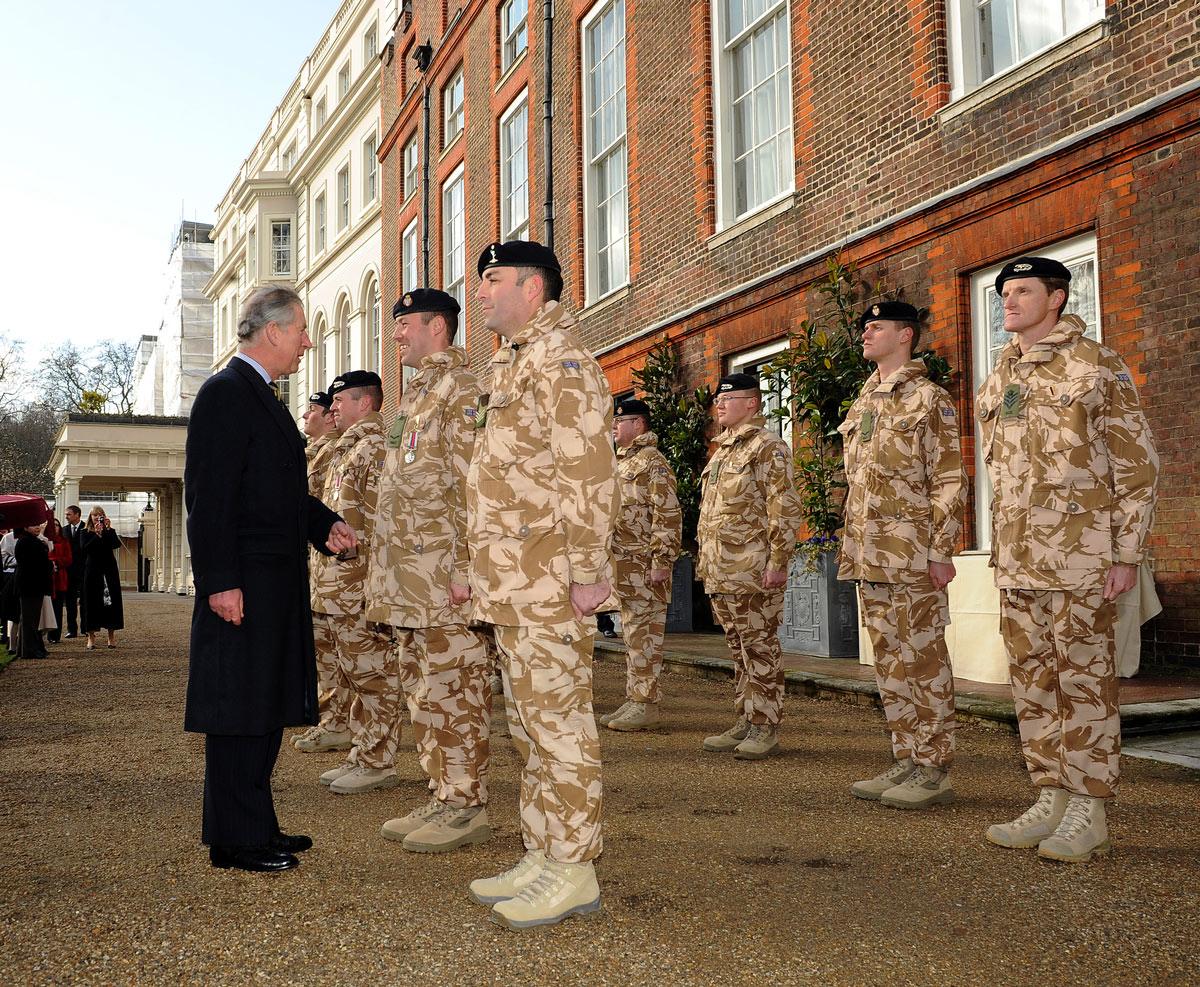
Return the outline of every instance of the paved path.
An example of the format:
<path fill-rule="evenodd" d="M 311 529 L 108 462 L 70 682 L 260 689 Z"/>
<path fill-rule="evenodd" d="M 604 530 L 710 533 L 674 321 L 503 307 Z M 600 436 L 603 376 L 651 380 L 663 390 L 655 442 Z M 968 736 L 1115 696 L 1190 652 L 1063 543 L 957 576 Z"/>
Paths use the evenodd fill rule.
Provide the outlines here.
<path fill-rule="evenodd" d="M 127 599 L 128 629 L 117 651 L 84 652 L 80 642 L 66 642 L 45 662 L 16 662 L 0 675 L 0 964 L 5 983 L 621 984 L 1137 983 L 1179 985 L 1198 982 L 1195 892 L 1200 876 L 1197 773 L 1177 766 L 1128 759 L 1124 796 L 1112 815 L 1116 853 L 1090 866 L 1063 867 L 988 846 L 980 836 L 987 823 L 1019 813 L 1031 798 L 1011 734 L 974 725 L 959 730 L 958 803 L 932 814 L 908 815 L 853 801 L 846 786 L 880 767 L 884 748 L 879 714 L 864 707 L 789 697 L 782 756 L 757 765 L 697 752 L 701 736 L 728 723 L 728 683 L 668 675 L 670 733 L 604 736 L 606 852 L 599 866 L 605 908 L 598 918 L 518 935 L 494 926 L 464 892 L 468 879 L 506 867 L 518 857 L 516 757 L 507 741 L 498 742 L 493 765 L 493 842 L 439 858 L 411 855 L 377 837 L 379 823 L 422 799 L 413 753 L 404 751 L 402 788 L 355 797 L 337 797 L 318 787 L 315 776 L 337 759 L 285 750 L 277 774 L 278 803 L 285 825 L 318 841 L 298 871 L 272 877 L 212 871 L 198 843 L 202 744 L 180 730 L 189 602 L 159 595 Z M 624 674 L 616 662 L 598 663 L 597 692 L 601 709 L 616 705 Z"/>

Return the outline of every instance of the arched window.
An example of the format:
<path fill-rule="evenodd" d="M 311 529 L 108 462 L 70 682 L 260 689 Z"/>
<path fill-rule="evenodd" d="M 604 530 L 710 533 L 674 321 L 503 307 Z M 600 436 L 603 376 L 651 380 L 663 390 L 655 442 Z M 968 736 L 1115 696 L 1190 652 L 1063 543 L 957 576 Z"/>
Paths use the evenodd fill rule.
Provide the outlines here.
<path fill-rule="evenodd" d="M 364 362 L 365 369 L 378 372 L 380 368 L 381 349 L 382 345 L 381 304 L 378 281 L 372 279 L 367 288 L 365 301 Z"/>
<path fill-rule="evenodd" d="M 354 368 L 353 357 L 352 335 L 349 327 L 350 305 L 349 299 L 343 297 L 337 307 L 336 330 L 341 349 L 340 351 L 341 363 L 339 372 L 348 372 Z"/>

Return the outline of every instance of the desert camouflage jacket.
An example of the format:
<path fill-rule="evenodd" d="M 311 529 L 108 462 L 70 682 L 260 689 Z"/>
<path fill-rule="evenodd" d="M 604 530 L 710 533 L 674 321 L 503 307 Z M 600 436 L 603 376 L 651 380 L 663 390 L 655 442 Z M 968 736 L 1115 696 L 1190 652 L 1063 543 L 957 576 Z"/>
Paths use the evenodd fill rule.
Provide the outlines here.
<path fill-rule="evenodd" d="M 364 589 L 370 551 L 373 543 L 378 479 L 385 452 L 385 436 L 383 419 L 379 413 L 372 413 L 343 431 L 335 443 L 321 498 L 326 505 L 340 515 L 356 534 L 358 541 L 355 557 L 342 561 L 333 556 L 320 556 L 312 570 L 312 612 L 333 615 L 348 615 L 360 612 L 364 606 Z"/>
<path fill-rule="evenodd" d="M 869 378 L 841 426 L 848 490 L 839 548 L 839 578 L 881 582 L 914 582 L 923 579 L 930 562 L 950 563 L 959 536 L 966 491 L 956 414 L 952 401 L 944 389 L 930 382 L 922 360 L 911 360 L 881 382 L 878 370 Z"/>
<path fill-rule="evenodd" d="M 620 509 L 616 522 L 612 543 L 618 588 L 627 593 L 645 585 L 650 569 L 671 569 L 680 551 L 682 517 L 676 493 L 676 479 L 665 457 L 657 448 L 657 437 L 652 431 L 636 437 L 628 448 L 617 448 L 617 467 L 620 485 Z"/>
<path fill-rule="evenodd" d="M 995 367 L 978 394 L 979 454 L 986 464 L 994 493 L 992 516 L 992 563 L 999 588 L 1070 590 L 1095 587 L 1113 563 L 1136 565 L 1145 559 L 1145 544 L 1152 524 L 1159 460 L 1129 370 L 1116 352 L 1081 335 L 1086 325 L 1077 316 L 1066 315 L 1050 334 L 1023 355 L 1015 339 L 999 353 Z"/>
<path fill-rule="evenodd" d="M 323 492 L 326 472 L 328 465 L 332 458 L 338 435 L 337 433 L 329 433 L 311 441 L 306 450 L 306 456 L 308 467 L 308 487 L 310 495 L 320 498 Z"/>
<path fill-rule="evenodd" d="M 371 546 L 367 584 L 367 619 L 400 627 L 429 627 L 463 623 L 469 618 L 469 607 L 453 607 L 448 596 L 450 580 L 467 586 L 469 561 L 467 540 L 466 481 L 475 440 L 475 426 L 481 389 L 477 378 L 466 366 L 466 353 L 460 346 L 429 355 L 405 388 L 396 419 L 388 435 L 386 454 L 378 485 L 376 535 Z"/>
<path fill-rule="evenodd" d="M 700 547 L 697 570 L 709 595 L 763 593 L 761 582 L 765 569 L 786 570 L 794 553 L 797 530 L 800 524 L 799 499 L 793 483 L 792 454 L 784 441 L 766 429 L 764 417 L 757 416 L 737 427 L 725 431 L 702 475 L 702 499 L 698 533 Z"/>
<path fill-rule="evenodd" d="M 492 362 L 494 377 L 489 395 L 476 420 L 477 439 L 468 488 L 468 505 L 472 595 L 479 619 L 501 625 L 541 624 L 575 620 L 568 595 L 571 581 L 587 584 L 613 579 L 609 545 L 617 509 L 618 488 L 611 434 L 612 398 L 605 376 L 573 331 L 575 320 L 559 303 L 550 302 L 496 352 Z"/>

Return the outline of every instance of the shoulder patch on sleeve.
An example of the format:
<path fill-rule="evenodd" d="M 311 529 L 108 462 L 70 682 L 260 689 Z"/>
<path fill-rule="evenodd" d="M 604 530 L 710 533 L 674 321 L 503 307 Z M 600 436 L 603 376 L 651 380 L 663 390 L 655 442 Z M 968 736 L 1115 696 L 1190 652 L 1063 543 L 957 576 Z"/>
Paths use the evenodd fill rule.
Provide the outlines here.
<path fill-rule="evenodd" d="M 581 366 L 579 362 L 575 360 L 562 360 L 562 366 L 564 369 L 577 371 L 581 369 Z"/>
<path fill-rule="evenodd" d="M 941 412 L 943 417 L 952 418 L 956 415 L 953 409 L 947 406 L 943 406 Z"/>
<path fill-rule="evenodd" d="M 1131 374 L 1124 372 L 1118 372 L 1116 375 L 1116 379 L 1124 383 L 1132 383 Z"/>

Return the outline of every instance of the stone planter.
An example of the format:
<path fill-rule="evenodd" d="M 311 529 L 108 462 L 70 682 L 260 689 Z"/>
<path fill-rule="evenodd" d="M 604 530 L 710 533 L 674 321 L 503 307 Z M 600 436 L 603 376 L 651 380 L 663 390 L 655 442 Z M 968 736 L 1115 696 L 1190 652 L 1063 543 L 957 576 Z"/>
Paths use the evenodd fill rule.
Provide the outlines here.
<path fill-rule="evenodd" d="M 854 583 L 837 581 L 837 552 L 829 551 L 821 554 L 816 572 L 806 572 L 804 560 L 798 556 L 792 560 L 784 603 L 784 611 L 779 636 L 784 650 L 820 657 L 858 657 L 858 631 L 857 600 Z"/>

